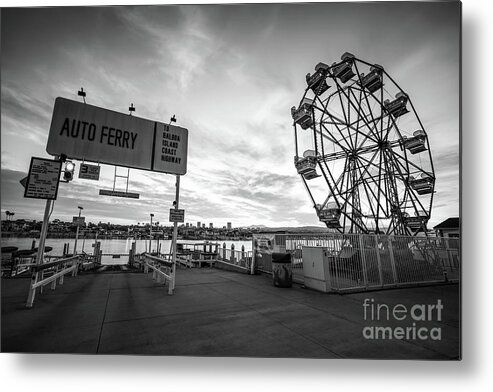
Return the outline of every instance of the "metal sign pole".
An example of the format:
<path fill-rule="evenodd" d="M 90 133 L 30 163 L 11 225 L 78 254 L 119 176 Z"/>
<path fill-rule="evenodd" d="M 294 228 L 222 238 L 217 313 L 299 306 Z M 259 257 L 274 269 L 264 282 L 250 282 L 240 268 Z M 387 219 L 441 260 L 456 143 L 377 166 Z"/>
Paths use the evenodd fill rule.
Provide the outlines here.
<path fill-rule="evenodd" d="M 172 295 L 175 284 L 176 272 L 176 264 L 177 242 L 177 232 L 178 222 L 174 221 L 172 245 L 173 254 L 172 255 L 172 280 L 169 286 L 168 294 Z M 176 185 L 175 183 L 176 188 L 175 207 L 175 211 L 178 210 L 179 204 L 179 197 L 180 179 L 180 175 L 176 175 Z"/>
<path fill-rule="evenodd" d="M 149 254 L 152 254 L 152 221 L 154 214 L 151 213 L 150 216 L 150 224 L 149 241 Z"/>
<path fill-rule="evenodd" d="M 77 222 L 76 237 L 75 236 L 74 251 L 74 255 L 78 254 L 77 253 L 77 245 L 79 233 L 80 223 L 80 218 Z M 81 216 L 81 207 L 77 207 L 79 208 L 79 213 L 78 218 L 82 217 Z"/>
<path fill-rule="evenodd" d="M 49 217 L 51 208 L 53 201 L 52 199 L 47 199 L 46 204 L 43 221 L 40 237 L 38 250 L 36 258 L 36 265 L 39 265 L 43 263 L 43 258 L 45 246 L 45 241 L 47 234 Z M 33 272 L 32 274 L 28 297 L 26 307 L 31 308 L 35 297 L 36 291 L 32 286 L 38 281 L 39 276 L 39 272 Z"/>

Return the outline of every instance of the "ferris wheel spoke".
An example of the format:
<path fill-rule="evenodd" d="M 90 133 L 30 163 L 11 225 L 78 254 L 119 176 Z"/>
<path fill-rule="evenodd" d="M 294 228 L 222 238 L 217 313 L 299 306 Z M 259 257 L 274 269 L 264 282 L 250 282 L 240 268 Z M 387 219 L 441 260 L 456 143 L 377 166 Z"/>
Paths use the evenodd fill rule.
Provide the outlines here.
<path fill-rule="evenodd" d="M 380 208 L 382 208 L 382 211 L 385 211 L 385 208 L 381 207 L 381 201 L 380 196 L 384 196 L 382 192 L 382 155 L 380 152 L 379 156 L 378 175 L 377 201 L 377 217 L 381 216 L 380 215 Z M 379 226 L 378 224 L 379 222 L 377 220 L 377 231 L 379 230 Z"/>
<path fill-rule="evenodd" d="M 324 137 L 336 144 L 345 151 L 349 151 L 352 147 L 347 141 L 345 136 L 342 132 L 340 127 L 333 118 L 331 118 L 333 124 L 338 131 L 342 139 L 338 140 L 328 135 L 333 135 L 330 131 L 326 126 L 322 118 L 320 121 L 320 133 L 324 135 Z M 327 107 L 328 101 L 325 104 L 324 110 L 319 109 L 321 108 L 316 107 L 316 109 L 322 112 L 322 114 L 327 113 Z M 343 125 L 345 125 L 343 120 L 335 119 Z M 346 143 L 345 147 L 341 142 L 343 139 Z M 323 102 L 318 97 L 319 102 L 323 104 Z M 325 133 L 322 132 L 322 127 L 324 131 L 325 129 Z"/>
<path fill-rule="evenodd" d="M 375 118 L 371 109 L 370 103 L 368 98 L 368 94 L 365 93 L 364 96 L 367 104 L 371 119 L 371 123 L 373 124 L 373 128 L 369 127 L 372 131 L 372 132 L 377 129 L 377 123 Z M 370 96 L 374 96 L 371 94 L 370 92 Z M 378 140 L 378 135 L 376 135 L 376 136 Z"/>
<path fill-rule="evenodd" d="M 325 161 L 323 161 L 324 165 L 323 166 L 319 163 L 322 173 L 327 184 L 329 188 L 329 194 L 327 198 L 322 205 L 326 205 L 331 197 L 336 194 L 340 193 L 340 189 L 338 189 L 337 184 L 342 180 L 340 179 L 344 177 L 345 169 L 341 174 L 341 175 L 337 181 L 333 178 L 332 172 Z M 324 167 L 325 166 L 325 169 L 324 171 Z"/>
<path fill-rule="evenodd" d="M 381 139 L 378 134 L 374 132 L 375 130 L 376 131 L 378 127 L 378 123 L 381 123 L 382 121 L 386 116 L 382 116 L 384 117 L 380 116 L 374 118 L 375 124 L 373 124 L 370 128 L 370 122 L 369 124 L 366 120 L 365 125 L 367 125 L 372 132 L 373 130 L 373 137 L 374 135 L 376 141 Z M 360 118 L 348 124 L 348 126 L 352 127 L 356 124 L 362 119 L 368 120 L 369 117 L 372 117 L 368 115 L 365 116 Z"/>
<path fill-rule="evenodd" d="M 330 112 L 326 112 L 323 114 L 328 114 L 330 119 L 334 124 L 335 128 L 339 134 L 342 140 L 346 141 L 346 146 L 345 150 L 348 151 L 352 149 L 352 148 L 351 144 L 347 141 L 347 135 L 344 135 L 343 130 L 346 125 L 343 120 L 340 119 L 331 113 Z M 321 124 L 328 135 L 332 134 L 330 130 L 325 125 L 321 120 Z M 336 123 L 336 122 L 342 123 L 345 126 L 341 127 Z"/>
<path fill-rule="evenodd" d="M 357 63 L 355 63 L 355 68 L 358 74 L 359 82 L 361 87 L 356 88 L 360 91 L 360 97 L 358 101 L 359 103 L 359 108 L 356 110 L 362 110 L 363 107 L 362 102 L 365 102 L 369 112 L 369 114 L 364 116 L 363 119 L 366 125 L 376 139 L 378 140 L 378 135 L 373 132 L 374 128 L 372 128 L 367 120 L 367 117 L 371 117 L 374 125 L 375 125 L 375 119 L 373 118 L 373 114 L 371 106 L 369 102 L 368 95 L 375 98 L 371 92 L 367 92 L 364 87 L 362 87 L 361 75 L 357 66 Z M 352 93 L 352 88 L 350 92 Z"/>
<path fill-rule="evenodd" d="M 372 179 L 371 183 L 377 183 L 376 179 L 380 177 L 381 173 L 381 166 L 379 166 L 374 163 L 373 162 L 377 155 L 379 156 L 381 162 L 381 154 L 377 150 L 371 159 L 372 160 L 368 160 L 362 156 L 359 156 L 358 159 L 360 161 L 364 164 L 364 171 L 360 173 L 360 178 L 367 181 L 362 181 L 364 185 L 369 185 L 368 180 Z M 377 188 L 377 196 L 374 192 L 371 188 L 369 188 L 373 196 L 377 202 L 377 206 L 382 208 L 382 210 L 386 210 L 380 203 L 380 199 L 379 194 L 380 190 L 380 183 Z M 369 171 L 371 167 L 379 170 L 379 175 L 370 175 Z"/>
<path fill-rule="evenodd" d="M 382 140 L 386 141 L 387 140 L 388 140 L 389 135 L 395 124 L 395 123 L 391 121 L 391 117 L 389 115 L 387 119 L 387 124 L 385 128 L 385 136 L 383 136 L 384 131 L 383 130 L 383 125 L 384 121 L 382 119 Z"/>
<path fill-rule="evenodd" d="M 357 109 L 356 105 L 351 102 L 350 94 L 346 94 L 343 88 L 341 88 L 340 84 L 336 82 L 338 93 L 339 100 L 342 110 L 344 117 L 345 122 L 344 123 L 347 128 L 348 134 L 349 139 L 351 143 L 351 148 L 355 148 L 356 144 L 351 137 L 351 133 L 350 129 L 358 133 L 359 133 L 358 127 L 348 126 L 348 124 L 351 124 L 351 108 Z M 347 108 L 345 109 L 343 100 L 341 95 L 344 95 L 347 100 Z M 357 114 L 359 118 L 359 113 L 357 113 Z"/>
<path fill-rule="evenodd" d="M 349 145 L 344 145 L 339 142 L 341 141 L 331 137 L 332 133 L 330 131 L 325 125 L 325 124 L 321 123 L 320 126 L 320 132 L 319 130 L 320 136 L 330 141 L 334 144 L 338 146 L 343 151 L 348 154 L 351 149 Z M 340 140 L 345 140 L 344 137 L 340 131 L 339 132 L 340 134 L 342 139 Z M 313 131 L 317 132 L 317 129 Z M 322 131 L 324 130 L 325 132 Z"/>
<path fill-rule="evenodd" d="M 387 186 L 387 204 L 390 210 L 391 210 L 399 205 L 399 197 L 395 180 L 395 175 L 394 177 L 393 172 L 391 169 L 391 160 L 387 153 L 387 150 L 382 150 L 382 155 L 383 157 L 387 180 L 386 184 Z"/>
<path fill-rule="evenodd" d="M 415 212 L 419 212 L 416 206 L 417 203 L 422 209 L 423 206 L 419 198 L 415 193 L 408 185 L 407 176 L 400 170 L 403 166 L 391 151 L 386 151 L 389 156 L 389 161 L 391 162 L 392 166 L 395 171 L 400 173 L 401 180 L 404 188 L 404 194 L 402 199 L 402 203 L 406 203 L 407 201 L 411 202 L 414 208 Z"/>
<path fill-rule="evenodd" d="M 406 158 L 395 151 L 391 151 L 394 155 L 402 160 L 411 167 L 415 169 L 417 171 L 412 172 L 409 168 L 408 171 L 409 174 L 418 173 L 422 173 L 431 174 L 433 173 L 429 173 L 413 162 L 407 159 Z"/>
<path fill-rule="evenodd" d="M 347 120 L 348 127 L 356 131 L 357 132 L 362 133 L 365 137 L 369 138 L 371 133 L 373 137 L 372 140 L 377 141 L 378 137 L 373 131 L 372 125 L 368 121 L 368 117 L 371 117 L 365 113 L 362 107 L 361 102 L 362 102 L 361 95 L 366 95 L 363 91 L 358 89 L 360 92 L 360 98 L 358 99 L 354 94 L 351 87 L 348 87 L 349 93 L 346 93 L 342 88 L 340 91 L 345 97 L 351 105 L 351 106 L 355 111 L 357 115 L 357 120 L 351 123 Z M 364 123 L 370 132 L 368 133 L 360 132 L 359 122 L 361 121 Z M 351 94 L 357 103 L 358 101 L 358 106 L 353 102 L 351 100 L 350 96 Z M 358 124 L 358 127 L 354 128 L 353 124 Z M 363 115 L 361 114 L 363 111 Z"/>
<path fill-rule="evenodd" d="M 334 183 L 334 185 L 339 194 L 343 194 L 344 192 L 344 182 L 346 179 L 346 183 L 349 179 L 349 161 L 347 157 L 346 158 L 344 169 L 341 173 L 338 178 Z"/>
<path fill-rule="evenodd" d="M 359 115 L 359 111 L 358 109 L 358 114 L 356 122 L 356 127 L 358 130 L 360 126 L 360 122 L 361 120 Z M 358 146 L 358 137 L 361 133 L 357 132 L 355 136 L 355 145 Z M 359 96 L 357 100 L 359 102 L 361 102 L 363 92 L 360 89 L 359 92 Z M 354 94 L 352 91 L 351 89 L 351 93 Z"/>
<path fill-rule="evenodd" d="M 388 115 L 388 121 L 385 136 L 384 135 L 384 140 L 387 140 L 391 131 L 394 130 L 397 134 L 398 138 L 402 140 L 403 136 L 398 126 L 396 121 L 392 117 L 391 115 Z"/>
<path fill-rule="evenodd" d="M 340 119 L 335 115 L 331 113 L 327 113 L 327 114 L 331 119 L 332 120 L 331 124 L 334 124 L 338 129 L 342 135 L 341 127 L 339 129 L 338 126 L 340 124 L 344 126 L 342 128 L 346 128 L 354 130 L 356 135 L 360 135 L 364 137 L 366 141 L 368 139 L 375 143 L 379 142 L 376 138 L 372 138 L 369 134 L 362 131 L 361 128 L 354 127 L 353 124 L 350 124 L 344 123 L 342 119 Z M 350 133 L 348 130 L 348 134 L 350 135 Z M 325 122 L 321 122 L 324 123 L 325 125 Z"/>
<path fill-rule="evenodd" d="M 372 218 L 373 220 L 376 216 L 372 201 L 372 197 L 376 199 L 375 195 L 372 190 L 370 184 L 366 181 L 362 180 L 358 183 L 361 184 L 365 193 L 368 206 L 370 209 Z M 360 163 L 361 163 L 358 159 L 357 161 L 358 165 L 357 166 L 357 170 L 359 174 L 359 179 L 363 179 L 365 178 L 365 174 L 360 170 L 362 169 Z M 372 196 L 369 195 L 371 194 Z"/>
<path fill-rule="evenodd" d="M 353 194 L 349 194 L 345 193 L 341 193 L 340 196 L 343 200 L 343 203 L 341 203 L 341 211 L 344 216 L 344 226 L 346 226 L 348 220 L 352 223 L 350 224 L 357 226 L 359 230 L 368 231 L 367 227 L 361 220 L 356 218 L 357 216 L 362 215 L 360 208 L 361 207 L 354 204 L 353 198 Z"/>
<path fill-rule="evenodd" d="M 348 117 L 346 113 L 346 111 L 342 98 L 341 94 L 343 90 L 340 87 L 338 83 L 336 83 L 336 84 L 338 91 L 337 97 L 342 111 L 342 114 L 344 118 L 344 122 L 345 124 L 349 123 Z"/>
<path fill-rule="evenodd" d="M 359 98 L 356 97 L 352 88 L 351 87 L 348 95 L 352 95 L 355 100 L 360 103 L 358 107 L 355 106 L 355 109 L 358 113 L 358 121 L 362 120 L 371 132 L 377 141 L 379 138 L 378 133 L 373 132 L 377 129 L 376 123 L 379 119 L 379 117 L 375 118 L 372 114 L 371 107 L 370 107 L 366 93 L 363 89 L 356 89 L 359 93 Z M 366 101 L 369 113 L 366 114 L 361 103 Z M 363 96 L 365 97 L 365 101 L 363 101 Z M 363 113 L 363 116 L 360 114 Z"/>
<path fill-rule="evenodd" d="M 419 197 L 416 194 L 407 184 L 407 180 L 405 179 L 404 175 L 400 170 L 399 166 L 403 167 L 402 164 L 397 164 L 399 161 L 393 155 L 389 150 L 389 155 L 392 157 L 391 160 L 394 166 L 395 170 L 400 172 L 403 179 L 403 183 L 405 188 L 404 195 L 404 199 L 408 199 L 411 203 L 413 207 L 415 213 L 417 214 L 421 211 L 425 211 L 425 208 Z M 407 200 L 403 200 L 403 202 L 405 201 Z"/>

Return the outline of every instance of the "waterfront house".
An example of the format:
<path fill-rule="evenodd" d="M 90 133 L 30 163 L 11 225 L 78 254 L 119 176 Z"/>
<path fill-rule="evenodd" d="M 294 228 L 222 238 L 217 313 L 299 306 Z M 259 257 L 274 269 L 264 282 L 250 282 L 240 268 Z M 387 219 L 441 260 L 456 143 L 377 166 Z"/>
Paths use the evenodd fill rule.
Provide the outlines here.
<path fill-rule="evenodd" d="M 456 238 L 460 237 L 460 217 L 451 217 L 442 222 L 434 227 L 437 236 L 441 237 Z"/>

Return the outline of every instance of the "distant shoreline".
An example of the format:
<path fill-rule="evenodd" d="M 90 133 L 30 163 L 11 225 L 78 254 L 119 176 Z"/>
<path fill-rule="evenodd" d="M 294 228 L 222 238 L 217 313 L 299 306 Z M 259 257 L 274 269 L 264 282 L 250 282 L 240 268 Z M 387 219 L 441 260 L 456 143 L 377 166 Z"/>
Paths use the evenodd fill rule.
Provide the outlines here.
<path fill-rule="evenodd" d="M 214 241 L 218 240 L 225 241 L 251 241 L 253 237 L 239 237 L 217 236 L 210 237 L 192 236 L 179 236 L 179 240 L 195 240 L 199 241 L 210 240 Z M 39 233 L 8 232 L 1 232 L 1 238 L 24 238 L 39 239 L 40 235 Z M 97 237 L 98 240 L 121 240 L 134 239 L 134 237 L 129 235 L 105 235 L 99 234 Z M 48 233 L 46 239 L 75 239 L 75 233 Z M 92 234 L 79 235 L 79 239 L 96 239 L 96 235 L 91 233 Z M 165 237 L 153 237 L 153 240 L 171 240 L 171 238 Z M 138 236 L 136 240 L 149 240 L 148 236 Z"/>

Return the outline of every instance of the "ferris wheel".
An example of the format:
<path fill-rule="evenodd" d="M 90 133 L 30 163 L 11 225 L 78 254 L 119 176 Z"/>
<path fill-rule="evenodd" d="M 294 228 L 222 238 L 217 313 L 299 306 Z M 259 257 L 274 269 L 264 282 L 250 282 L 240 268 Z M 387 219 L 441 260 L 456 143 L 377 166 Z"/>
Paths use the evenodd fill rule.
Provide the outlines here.
<path fill-rule="evenodd" d="M 435 183 L 435 174 L 427 134 L 410 98 L 380 65 L 368 63 L 349 53 L 344 53 L 339 61 L 329 65 L 322 63 L 316 64 L 315 73 L 306 75 L 307 86 L 298 107 L 291 107 L 295 137 L 295 166 L 307 190 L 319 219 L 329 228 L 342 233 L 381 233 L 397 235 L 415 235 L 420 232 L 426 232 L 432 206 Z"/>

